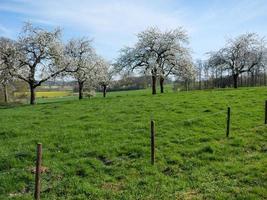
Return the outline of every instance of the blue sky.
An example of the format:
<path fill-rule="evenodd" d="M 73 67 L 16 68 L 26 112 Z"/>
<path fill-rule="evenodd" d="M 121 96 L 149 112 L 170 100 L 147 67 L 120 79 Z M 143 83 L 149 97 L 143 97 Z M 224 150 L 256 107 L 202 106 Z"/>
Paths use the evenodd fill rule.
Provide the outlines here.
<path fill-rule="evenodd" d="M 267 36 L 267 0 L 142 0 L 56 0 L 0 0 L 0 36 L 10 37 L 15 39 L 18 35 L 24 22 L 29 21 L 36 25 L 50 29 L 59 26 L 63 29 L 63 35 L 64 41 L 74 37 L 86 37 L 94 39 L 94 45 L 100 55 L 109 60 L 115 59 L 118 55 L 118 50 L 124 46 L 135 44 L 136 39 L 136 34 L 150 26 L 158 26 L 161 30 L 166 30 L 182 26 L 187 30 L 190 38 L 190 46 L 192 50 L 194 59 L 205 58 L 205 53 L 209 51 L 217 49 L 224 45 L 225 39 L 247 32 L 256 32 L 261 36 Z"/>

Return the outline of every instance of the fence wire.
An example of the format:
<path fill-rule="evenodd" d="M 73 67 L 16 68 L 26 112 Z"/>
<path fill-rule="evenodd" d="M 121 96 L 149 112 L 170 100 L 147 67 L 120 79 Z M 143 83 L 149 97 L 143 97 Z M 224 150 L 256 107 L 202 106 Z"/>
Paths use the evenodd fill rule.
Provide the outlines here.
<path fill-rule="evenodd" d="M 179 122 L 174 124 L 179 125 L 185 125 L 183 124 L 190 122 L 188 123 L 199 121 L 197 120 L 207 119 L 211 117 L 218 116 L 225 114 L 225 120 L 227 116 L 227 111 L 226 109 L 214 113 L 206 114 L 208 113 L 202 114 L 204 115 L 199 114 L 195 117 L 186 119 L 181 121 L 177 121 Z M 143 131 L 147 131 L 149 128 L 149 122 L 139 121 L 141 122 L 134 122 L 134 124 L 138 126 L 136 126 L 137 130 L 138 128 Z M 10 169 L 12 170 L 0 171 L 0 175 L 3 175 L 13 173 L 20 173 L 23 171 L 27 171 L 24 169 Z M 8 158 L 16 157 L 16 154 L 21 152 L 15 152 L 10 154 L 0 153 L 0 159 L 2 159 L 1 162 L 3 162 L 3 159 Z M 261 125 L 257 125 L 245 130 L 240 130 L 239 133 L 242 132 L 250 131 L 253 129 L 263 127 L 267 125 L 262 124 Z M 237 110 L 239 111 L 231 111 L 232 115 L 234 113 L 242 114 L 246 114 L 248 113 L 243 111 Z M 150 120 L 154 120 L 157 121 L 155 118 L 153 113 L 151 113 L 150 116 Z M 89 142 L 86 140 L 82 141 L 77 142 L 82 145 L 83 144 Z M 190 139 L 191 138 L 189 138 L 181 140 L 182 141 Z M 99 128 L 98 132 L 101 134 L 102 130 L 101 132 Z M 227 126 L 225 126 L 221 128 L 225 128 Z M 32 152 L 29 152 L 29 154 L 32 154 Z M 187 127 L 183 127 L 181 128 L 185 128 Z M 222 122 L 225 123 L 225 121 Z M 117 159 L 120 160 L 120 158 Z M 218 119 L 213 119 L 216 120 Z"/>
<path fill-rule="evenodd" d="M 196 121 L 201 119 L 206 118 L 217 115 L 224 113 L 227 113 L 224 111 L 221 111 L 207 115 L 202 116 L 198 115 L 200 116 L 193 118 L 191 118 L 178 122 L 180 123 L 191 122 Z"/>

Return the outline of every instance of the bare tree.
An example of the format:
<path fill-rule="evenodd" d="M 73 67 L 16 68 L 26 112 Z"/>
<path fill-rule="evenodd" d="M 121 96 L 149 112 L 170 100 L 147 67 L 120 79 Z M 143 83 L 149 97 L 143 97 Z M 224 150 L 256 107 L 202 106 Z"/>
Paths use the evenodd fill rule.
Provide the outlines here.
<path fill-rule="evenodd" d="M 217 66 L 222 67 L 226 70 L 230 70 L 232 74 L 234 84 L 234 88 L 238 88 L 238 79 L 239 75 L 245 72 L 251 72 L 254 67 L 261 65 L 263 59 L 263 55 L 265 44 L 264 38 L 260 38 L 257 34 L 253 33 L 248 33 L 240 35 L 236 38 L 228 40 L 225 47 L 216 52 L 212 52 L 209 61 L 209 66 Z"/>
<path fill-rule="evenodd" d="M 195 67 L 197 71 L 198 79 L 198 85 L 199 83 L 198 88 L 200 91 L 202 88 L 202 80 L 203 66 L 203 61 L 199 59 L 198 59 L 195 64 Z"/>
<path fill-rule="evenodd" d="M 158 75 L 160 78 L 161 92 L 163 92 L 163 88 L 164 80 L 168 75 L 178 70 L 181 66 L 185 67 L 187 65 L 180 65 L 179 61 L 182 60 L 181 57 L 185 58 L 185 57 L 189 58 L 189 56 L 184 56 L 184 54 L 190 55 L 188 49 L 183 46 L 188 43 L 187 35 L 183 29 L 180 27 L 170 31 L 162 32 L 157 28 L 150 28 L 138 34 L 138 41 L 133 48 L 127 47 L 121 50 L 121 54 L 117 61 L 115 65 L 117 69 L 121 70 L 125 68 L 130 71 L 136 70 L 145 74 L 150 74 L 152 78 L 152 94 L 156 94 L 156 82 Z"/>

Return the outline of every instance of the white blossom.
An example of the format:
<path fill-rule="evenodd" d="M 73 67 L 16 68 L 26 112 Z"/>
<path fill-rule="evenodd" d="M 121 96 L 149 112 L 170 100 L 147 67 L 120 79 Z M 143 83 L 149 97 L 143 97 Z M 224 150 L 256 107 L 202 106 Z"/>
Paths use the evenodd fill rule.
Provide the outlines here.
<path fill-rule="evenodd" d="M 161 92 L 163 92 L 163 82 L 165 78 L 171 74 L 176 75 L 180 74 L 188 68 L 189 70 L 191 63 L 191 58 L 189 49 L 185 46 L 188 44 L 188 38 L 186 32 L 180 27 L 173 30 L 163 32 L 156 28 L 150 28 L 138 34 L 138 42 L 132 47 L 127 47 L 121 50 L 121 54 L 117 61 L 115 65 L 118 72 L 124 70 L 129 71 L 136 70 L 143 73 L 152 75 L 152 93 L 155 94 L 156 84 L 156 79 L 159 75 L 162 88 Z"/>
<path fill-rule="evenodd" d="M 237 80 L 240 74 L 251 71 L 255 67 L 263 65 L 264 58 L 265 42 L 264 38 L 260 38 L 257 34 L 253 33 L 246 33 L 248 34 L 243 34 L 233 39 L 229 39 L 224 47 L 219 50 L 220 51 L 210 53 L 210 57 L 208 62 L 210 66 L 214 66 L 222 68 L 225 70 L 231 70 L 234 82 L 234 87 L 237 88 Z"/>

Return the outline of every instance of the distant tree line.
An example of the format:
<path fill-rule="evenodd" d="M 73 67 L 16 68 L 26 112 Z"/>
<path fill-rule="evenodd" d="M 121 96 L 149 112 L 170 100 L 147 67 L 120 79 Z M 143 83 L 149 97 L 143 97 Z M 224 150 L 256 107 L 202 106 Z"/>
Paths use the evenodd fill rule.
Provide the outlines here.
<path fill-rule="evenodd" d="M 145 89 L 151 87 L 151 80 L 150 76 L 146 75 L 140 76 L 132 76 L 126 75 L 117 80 L 112 80 L 110 83 L 110 85 L 108 91 L 121 91 L 134 90 Z M 166 84 L 170 84 L 174 82 L 171 79 L 167 78 L 166 78 L 165 82 Z M 158 82 L 157 86 L 160 86 L 159 81 Z M 98 91 L 101 91 L 101 88 L 99 88 Z"/>
<path fill-rule="evenodd" d="M 195 78 L 184 80 L 177 79 L 174 83 L 175 87 L 178 87 L 184 90 L 201 90 L 205 89 L 224 88 L 229 88 L 234 87 L 234 81 L 232 75 L 232 73 L 228 70 L 224 71 L 220 69 L 216 68 L 215 69 L 206 65 L 208 66 L 206 66 L 202 68 L 196 68 L 196 74 Z M 260 68 L 256 68 L 251 70 L 251 71 L 243 73 L 237 78 L 237 86 L 240 87 L 250 87 L 263 86 L 267 86 L 267 72 L 266 67 L 262 67 Z"/>
<path fill-rule="evenodd" d="M 248 34 L 243 34 L 233 39 L 227 40 L 225 47 L 224 47 L 217 51 L 208 53 L 209 57 L 207 60 L 197 60 L 194 65 L 195 71 L 195 76 L 188 79 L 183 80 L 177 79 L 176 84 L 180 84 L 185 90 L 192 89 L 204 89 L 221 88 L 232 87 L 236 88 L 239 87 L 262 86 L 266 86 L 267 82 L 267 51 L 266 46 L 265 39 L 260 37 L 254 33 L 246 33 Z"/>

